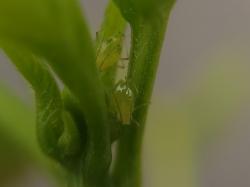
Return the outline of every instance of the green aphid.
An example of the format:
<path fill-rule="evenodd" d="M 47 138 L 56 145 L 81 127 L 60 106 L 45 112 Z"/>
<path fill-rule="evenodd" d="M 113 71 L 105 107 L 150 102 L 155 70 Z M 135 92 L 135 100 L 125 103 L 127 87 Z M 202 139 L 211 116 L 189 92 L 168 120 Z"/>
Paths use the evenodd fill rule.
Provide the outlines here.
<path fill-rule="evenodd" d="M 110 37 L 109 39 L 102 41 L 100 41 L 100 43 L 98 47 L 97 48 L 97 54 L 96 61 L 99 71 L 102 72 L 115 65 L 120 60 L 120 56 L 122 51 L 122 47 L 123 35 L 121 34 L 117 34 L 117 36 Z"/>
<path fill-rule="evenodd" d="M 122 123 L 123 125 L 127 125 L 131 124 L 132 120 L 132 114 L 134 110 L 134 94 L 131 88 L 129 87 L 127 82 L 125 81 L 122 81 L 118 82 L 112 95 L 113 100 L 116 113 L 118 121 Z"/>

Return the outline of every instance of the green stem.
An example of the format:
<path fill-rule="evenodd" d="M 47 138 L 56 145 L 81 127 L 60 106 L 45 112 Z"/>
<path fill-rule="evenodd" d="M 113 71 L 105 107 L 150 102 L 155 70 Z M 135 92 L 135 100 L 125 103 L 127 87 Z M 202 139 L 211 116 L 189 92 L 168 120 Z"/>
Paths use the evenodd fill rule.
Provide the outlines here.
<path fill-rule="evenodd" d="M 135 91 L 135 109 L 133 113 L 133 120 L 132 125 L 125 127 L 119 143 L 117 158 L 114 171 L 114 179 L 116 187 L 137 187 L 141 186 L 141 161 L 142 143 L 147 113 L 150 102 L 156 75 L 161 50 L 164 39 L 165 32 L 167 21 L 166 17 L 163 19 L 155 19 L 150 21 L 143 19 L 136 22 L 136 24 L 132 24 L 132 49 L 129 69 L 127 77 L 130 85 Z"/>

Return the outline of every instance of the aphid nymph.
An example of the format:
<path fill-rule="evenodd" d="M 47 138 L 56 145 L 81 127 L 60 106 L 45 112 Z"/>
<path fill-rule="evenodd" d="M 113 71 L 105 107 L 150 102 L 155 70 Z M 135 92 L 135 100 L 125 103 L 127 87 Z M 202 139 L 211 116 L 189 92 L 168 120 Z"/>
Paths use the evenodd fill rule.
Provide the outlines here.
<path fill-rule="evenodd" d="M 119 81 L 116 86 L 113 94 L 113 98 L 117 116 L 117 118 L 123 125 L 127 125 L 131 124 L 132 119 L 132 115 L 134 108 L 134 94 L 131 88 L 129 87 L 127 82 L 125 81 Z"/>
<path fill-rule="evenodd" d="M 97 48 L 97 53 L 96 60 L 97 66 L 100 72 L 102 72 L 106 70 L 116 64 L 119 60 L 121 53 L 122 49 L 122 45 L 123 35 L 119 33 L 118 34 L 105 40 L 101 41 L 100 40 L 100 44 Z"/>

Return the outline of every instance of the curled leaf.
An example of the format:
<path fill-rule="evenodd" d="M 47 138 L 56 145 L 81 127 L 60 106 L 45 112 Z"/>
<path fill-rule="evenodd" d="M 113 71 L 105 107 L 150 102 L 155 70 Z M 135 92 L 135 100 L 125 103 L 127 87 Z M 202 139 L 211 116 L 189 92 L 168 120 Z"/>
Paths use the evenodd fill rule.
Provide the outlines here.
<path fill-rule="evenodd" d="M 39 142 L 43 151 L 48 155 L 56 159 L 60 162 L 68 167 L 72 163 L 75 158 L 80 152 L 80 137 L 75 123 L 69 113 L 67 113 L 64 109 L 63 103 L 61 99 L 60 92 L 54 79 L 50 73 L 48 68 L 43 62 L 28 51 L 22 50 L 8 46 L 4 48 L 6 53 L 24 77 L 31 85 L 35 92 L 36 99 L 37 125 L 37 134 Z"/>

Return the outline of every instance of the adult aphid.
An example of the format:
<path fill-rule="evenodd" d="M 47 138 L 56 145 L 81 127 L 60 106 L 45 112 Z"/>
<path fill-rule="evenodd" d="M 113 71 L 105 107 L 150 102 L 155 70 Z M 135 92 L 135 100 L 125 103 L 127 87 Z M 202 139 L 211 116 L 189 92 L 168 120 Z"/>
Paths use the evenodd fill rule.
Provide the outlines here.
<path fill-rule="evenodd" d="M 102 72 L 106 70 L 114 65 L 119 61 L 122 50 L 122 45 L 123 35 L 120 33 L 118 33 L 118 34 L 105 40 L 99 41 L 99 44 L 97 48 L 97 53 L 96 60 L 97 66 L 100 72 Z M 97 35 L 97 40 L 98 38 L 98 33 Z"/>
<path fill-rule="evenodd" d="M 123 81 L 119 81 L 116 85 L 114 91 L 112 95 L 114 105 L 118 121 L 122 123 L 123 125 L 127 125 L 131 124 L 132 120 L 132 114 L 134 110 L 134 93 L 130 87 L 129 86 L 127 82 L 122 80 Z"/>

